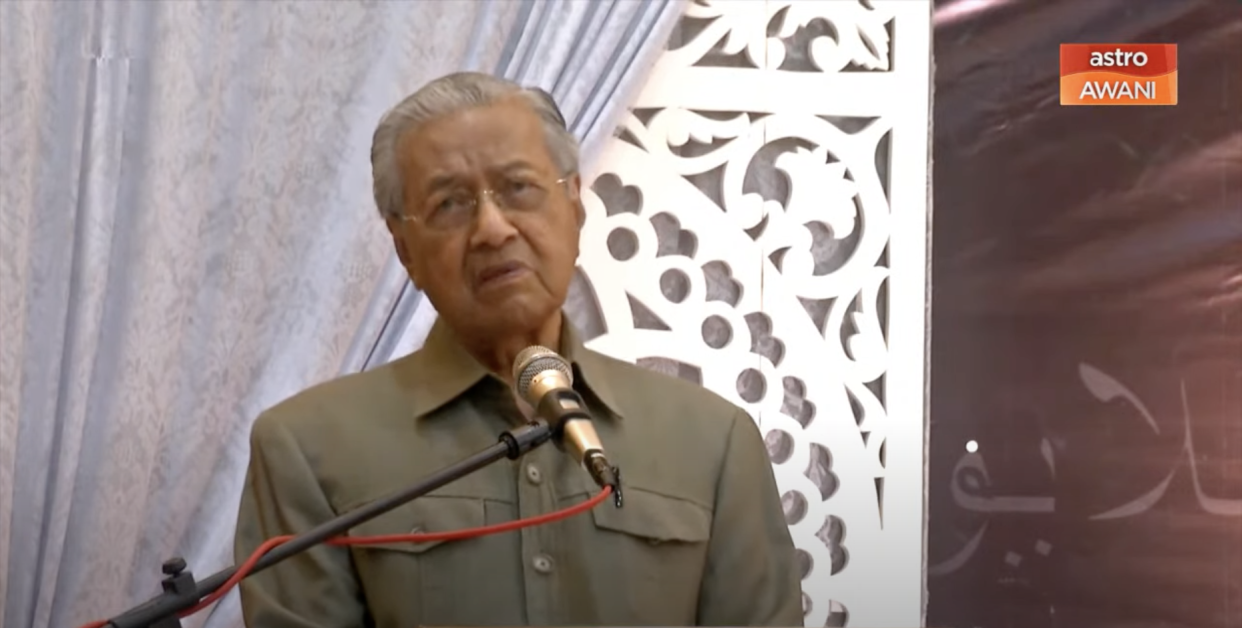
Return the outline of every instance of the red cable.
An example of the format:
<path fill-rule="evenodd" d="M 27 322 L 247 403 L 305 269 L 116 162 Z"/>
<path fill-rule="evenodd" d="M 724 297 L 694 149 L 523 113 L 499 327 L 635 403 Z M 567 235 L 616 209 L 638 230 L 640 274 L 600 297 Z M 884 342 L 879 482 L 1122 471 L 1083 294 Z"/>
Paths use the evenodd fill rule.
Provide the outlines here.
<path fill-rule="evenodd" d="M 589 501 L 550 513 L 493 525 L 436 533 L 351 537 L 343 536 L 328 540 L 328 544 L 337 546 L 389 544 L 394 543 L 418 543 L 459 540 L 496 534 L 561 520 L 586 512 L 604 501 L 612 492 L 612 487 L 606 487 Z M 269 539 L 253 552 L 250 556 L 220 588 L 203 599 L 197 605 L 177 615 L 182 618 L 196 613 L 219 600 L 252 571 L 258 560 L 276 547 L 295 538 L 290 534 Z M 105 620 L 84 624 L 79 628 L 104 628 L 109 623 Z"/>

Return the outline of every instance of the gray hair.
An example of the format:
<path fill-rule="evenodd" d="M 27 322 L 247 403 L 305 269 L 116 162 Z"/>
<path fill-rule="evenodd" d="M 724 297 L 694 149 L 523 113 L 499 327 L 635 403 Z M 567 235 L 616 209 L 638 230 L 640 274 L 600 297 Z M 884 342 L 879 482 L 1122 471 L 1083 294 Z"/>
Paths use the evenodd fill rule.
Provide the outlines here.
<path fill-rule="evenodd" d="M 552 96 L 542 89 L 523 87 L 508 80 L 477 72 L 459 72 L 433 80 L 397 104 L 382 117 L 374 134 L 371 155 L 373 175 L 373 193 L 381 217 L 400 217 L 403 212 L 403 188 L 397 158 L 398 141 L 408 132 L 432 120 L 469 108 L 486 106 L 514 96 L 524 99 L 540 118 L 544 125 L 547 147 L 562 176 L 576 172 L 579 164 L 579 147 L 576 138 L 568 131 L 565 121 Z"/>

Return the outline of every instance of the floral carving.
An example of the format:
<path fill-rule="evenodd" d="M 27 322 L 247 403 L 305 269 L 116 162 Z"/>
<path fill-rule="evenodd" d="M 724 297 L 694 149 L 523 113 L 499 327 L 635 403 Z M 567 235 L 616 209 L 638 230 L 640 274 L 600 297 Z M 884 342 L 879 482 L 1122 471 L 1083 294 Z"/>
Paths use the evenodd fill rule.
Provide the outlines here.
<path fill-rule="evenodd" d="M 921 622 L 922 521 L 922 408 L 897 431 L 888 407 L 897 394 L 922 400 L 922 312 L 895 317 L 889 306 L 895 289 L 922 299 L 925 266 L 893 264 L 896 235 L 925 230 L 924 205 L 896 209 L 893 174 L 898 138 L 926 134 L 926 119 L 908 112 L 911 100 L 891 98 L 903 89 L 926 89 L 926 74 L 894 74 L 893 28 L 930 29 L 926 2 L 791 1 L 737 2 L 700 0 L 688 6 L 681 31 L 654 70 L 652 79 L 600 160 L 601 170 L 583 197 L 587 213 L 580 261 L 603 331 L 589 342 L 597 350 L 703 384 L 748 411 L 764 433 L 803 570 L 806 625 L 916 624 Z M 816 83 L 853 74 L 874 82 L 873 92 L 852 93 L 816 108 L 799 101 Z M 913 601 L 904 607 L 873 594 L 888 587 L 895 558 L 919 578 L 917 587 L 899 593 Z M 896 498 L 920 504 L 918 520 L 895 522 L 885 519 L 885 504 Z M 925 140 L 918 172 L 906 168 L 911 184 L 926 188 Z M 723 95 L 706 110 L 692 89 L 705 86 Z M 912 457 L 897 464 L 885 458 L 894 441 Z M 891 390 L 889 376 L 901 367 L 907 389 Z M 790 86 L 790 93 L 754 96 L 767 85 Z M 895 320 L 903 321 L 902 346 L 891 345 Z M 925 51 L 906 60 L 913 67 L 930 62 Z M 917 355 L 918 364 L 897 363 L 896 354 Z M 886 481 L 895 477 L 903 493 L 886 490 Z"/>

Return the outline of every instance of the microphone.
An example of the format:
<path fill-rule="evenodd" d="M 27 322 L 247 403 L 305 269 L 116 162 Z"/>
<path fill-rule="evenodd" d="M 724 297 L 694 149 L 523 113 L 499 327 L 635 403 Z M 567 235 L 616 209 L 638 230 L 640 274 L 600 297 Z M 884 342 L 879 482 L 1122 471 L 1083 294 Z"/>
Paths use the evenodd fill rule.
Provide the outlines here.
<path fill-rule="evenodd" d="M 533 346 L 525 348 L 515 357 L 513 375 L 519 396 L 534 407 L 538 416 L 548 421 L 561 442 L 601 488 L 612 487 L 615 507 L 620 508 L 622 504 L 619 469 L 610 465 L 582 398 L 572 387 L 573 376 L 570 364 L 553 350 L 541 346 Z"/>

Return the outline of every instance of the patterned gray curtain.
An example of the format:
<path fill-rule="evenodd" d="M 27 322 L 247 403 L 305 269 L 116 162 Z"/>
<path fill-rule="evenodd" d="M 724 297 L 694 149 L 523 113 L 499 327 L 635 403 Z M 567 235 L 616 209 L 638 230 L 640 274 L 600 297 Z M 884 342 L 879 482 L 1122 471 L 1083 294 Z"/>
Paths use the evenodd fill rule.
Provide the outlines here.
<path fill-rule="evenodd" d="M 482 70 L 490 68 L 493 73 L 527 85 L 542 87 L 554 95 L 571 130 L 581 140 L 583 168 L 588 172 L 601 141 L 611 135 L 619 115 L 624 114 L 636 89 L 640 89 L 647 70 L 662 50 L 683 11 L 684 0 L 591 0 L 562 2 L 525 3 L 503 51 L 493 66 L 475 65 L 471 69 Z M 419 346 L 435 314 L 407 278 L 395 255 L 386 265 L 384 277 L 373 296 L 366 317 L 342 366 L 342 373 L 363 370 L 382 364 Z"/>
<path fill-rule="evenodd" d="M 487 69 L 553 90 L 586 143 L 612 129 L 610 118 L 681 10 L 679 2 L 337 1 L 332 2 L 183 0 L 175 2 L 0 2 L 0 463 L 0 620 L 6 628 L 70 627 L 117 612 L 157 592 L 161 560 L 181 554 L 200 576 L 229 565 L 232 528 L 246 460 L 249 423 L 261 410 L 300 389 L 363 365 L 388 321 L 399 319 L 403 277 L 393 271 L 390 242 L 370 198 L 370 135 L 382 112 L 415 87 L 441 74 L 464 68 Z M 232 596 L 210 613 L 196 615 L 186 625 L 235 626 L 241 622 Z"/>

